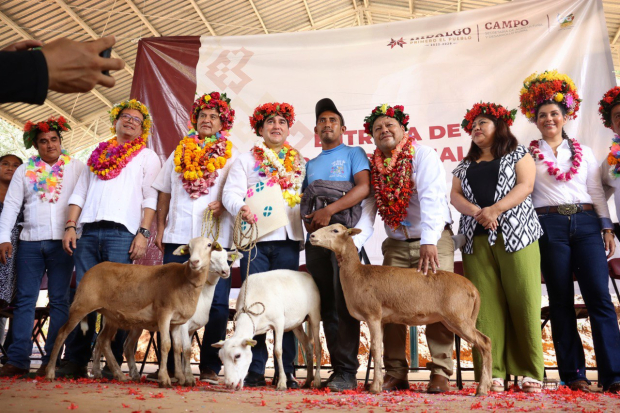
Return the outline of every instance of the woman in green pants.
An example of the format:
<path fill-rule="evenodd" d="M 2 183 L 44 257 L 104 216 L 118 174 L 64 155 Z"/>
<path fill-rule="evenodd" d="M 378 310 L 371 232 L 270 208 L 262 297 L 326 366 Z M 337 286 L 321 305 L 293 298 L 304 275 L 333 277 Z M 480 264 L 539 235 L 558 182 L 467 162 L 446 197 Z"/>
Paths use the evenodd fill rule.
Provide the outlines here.
<path fill-rule="evenodd" d="M 536 171 L 534 161 L 525 147 L 519 144 L 509 128 L 515 118 L 516 110 L 509 111 L 500 105 L 481 102 L 468 111 L 462 124 L 463 129 L 472 136 L 472 143 L 468 154 L 453 172 L 451 202 L 461 214 L 459 232 L 467 237 L 463 251 L 464 274 L 478 289 L 482 299 L 476 327 L 491 339 L 493 360 L 493 391 L 503 391 L 505 375 L 523 376 L 523 390 L 527 392 L 541 392 L 544 369 L 540 320 L 541 292 L 539 240 L 542 230 L 534 210 L 530 195 L 533 189 Z M 480 375 L 480 359 L 474 354 L 476 378 Z"/>

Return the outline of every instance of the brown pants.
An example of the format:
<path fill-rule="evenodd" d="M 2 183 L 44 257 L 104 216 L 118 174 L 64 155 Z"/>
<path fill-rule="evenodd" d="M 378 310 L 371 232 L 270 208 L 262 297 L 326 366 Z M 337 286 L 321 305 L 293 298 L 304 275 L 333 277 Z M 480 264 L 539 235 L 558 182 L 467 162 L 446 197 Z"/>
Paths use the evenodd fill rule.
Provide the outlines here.
<path fill-rule="evenodd" d="M 434 323 L 426 327 L 426 336 L 432 360 L 427 366 L 430 370 L 432 375 L 441 375 L 449 378 L 453 372 L 453 363 L 452 356 L 454 345 L 454 334 L 447 329 L 442 323 Z M 383 340 L 384 352 L 384 365 L 387 373 L 398 379 L 407 379 L 409 367 L 406 357 L 406 342 L 407 326 L 399 324 L 385 324 Z M 384 256 L 383 265 L 408 268 L 417 268 L 420 256 L 420 242 L 406 242 L 387 238 L 382 245 L 382 252 Z M 447 271 L 454 271 L 454 244 L 452 238 L 452 230 L 444 230 L 437 245 L 440 269 Z"/>

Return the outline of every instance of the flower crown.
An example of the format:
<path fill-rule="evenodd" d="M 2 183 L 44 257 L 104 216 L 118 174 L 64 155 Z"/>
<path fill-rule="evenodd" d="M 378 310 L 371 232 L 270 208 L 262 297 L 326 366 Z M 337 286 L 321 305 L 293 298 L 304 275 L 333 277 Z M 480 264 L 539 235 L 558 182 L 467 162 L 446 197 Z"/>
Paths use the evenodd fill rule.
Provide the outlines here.
<path fill-rule="evenodd" d="M 24 132 L 23 136 L 24 146 L 28 149 L 33 146 L 37 133 L 42 132 L 48 132 L 51 130 L 57 131 L 59 136 L 61 131 L 69 131 L 71 128 L 66 119 L 62 116 L 57 118 L 51 117 L 44 122 L 34 123 L 28 120 L 24 126 Z"/>
<path fill-rule="evenodd" d="M 204 109 L 216 109 L 219 114 L 222 126 L 222 130 L 229 131 L 232 127 L 234 122 L 235 112 L 231 107 L 230 104 L 231 99 L 226 96 L 226 93 L 213 92 L 200 96 L 193 104 L 190 116 L 190 121 L 195 130 L 197 126 L 197 119 L 200 111 Z"/>
<path fill-rule="evenodd" d="M 575 119 L 581 102 L 575 84 L 569 76 L 557 72 L 557 70 L 543 72 L 539 75 L 535 72 L 524 80 L 523 87 L 520 92 L 520 105 L 521 111 L 531 122 L 535 122 L 536 109 L 544 102 L 549 101 L 555 102 L 564 106 L 570 119 Z"/>
<path fill-rule="evenodd" d="M 148 108 L 144 104 L 139 101 L 134 99 L 123 101 L 117 104 L 109 111 L 111 124 L 112 123 L 117 120 L 122 110 L 127 109 L 131 109 L 138 110 L 143 115 L 143 119 L 142 128 L 143 132 L 141 136 L 145 141 L 148 137 L 149 132 L 152 125 L 152 120 Z M 112 134 L 116 134 L 116 130 L 113 125 L 110 129 Z"/>
<path fill-rule="evenodd" d="M 461 124 L 461 126 L 467 134 L 471 135 L 473 122 L 478 116 L 483 115 L 493 116 L 494 117 L 503 120 L 508 126 L 512 126 L 516 116 L 517 110 L 515 109 L 509 110 L 500 105 L 493 103 L 485 103 L 481 102 L 475 104 L 471 110 L 468 110 Z"/>
<path fill-rule="evenodd" d="M 249 118 L 251 127 L 253 128 L 257 136 L 260 136 L 259 129 L 268 118 L 278 115 L 284 117 L 287 121 L 289 127 L 291 127 L 295 121 L 295 114 L 293 106 L 287 103 L 282 103 L 274 102 L 272 103 L 266 103 L 255 108 L 252 116 Z"/>
<path fill-rule="evenodd" d="M 409 119 L 409 115 L 403 112 L 405 108 L 401 105 L 397 105 L 393 107 L 387 104 L 383 104 L 374 108 L 369 116 L 365 117 L 364 122 L 365 133 L 372 136 L 372 126 L 377 118 L 383 116 L 387 116 L 395 119 L 403 126 L 407 129 Z"/>
<path fill-rule="evenodd" d="M 620 87 L 616 86 L 608 91 L 604 96 L 599 102 L 599 113 L 601 114 L 601 118 L 605 127 L 612 128 L 611 113 L 612 108 L 616 105 L 620 103 Z"/>

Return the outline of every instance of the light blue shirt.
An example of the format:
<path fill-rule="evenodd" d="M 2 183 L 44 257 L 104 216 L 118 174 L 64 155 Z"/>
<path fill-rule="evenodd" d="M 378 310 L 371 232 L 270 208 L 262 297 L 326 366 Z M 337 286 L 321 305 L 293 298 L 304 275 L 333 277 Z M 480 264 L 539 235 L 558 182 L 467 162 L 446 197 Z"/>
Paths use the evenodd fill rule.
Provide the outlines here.
<path fill-rule="evenodd" d="M 363 170 L 370 170 L 370 163 L 364 151 L 361 147 L 351 147 L 344 144 L 341 144 L 335 148 L 328 150 L 324 150 L 315 158 L 309 161 L 306 166 L 306 177 L 304 181 L 303 188 L 307 187 L 312 182 L 319 179 L 333 181 L 348 181 L 354 184 L 354 175 Z"/>

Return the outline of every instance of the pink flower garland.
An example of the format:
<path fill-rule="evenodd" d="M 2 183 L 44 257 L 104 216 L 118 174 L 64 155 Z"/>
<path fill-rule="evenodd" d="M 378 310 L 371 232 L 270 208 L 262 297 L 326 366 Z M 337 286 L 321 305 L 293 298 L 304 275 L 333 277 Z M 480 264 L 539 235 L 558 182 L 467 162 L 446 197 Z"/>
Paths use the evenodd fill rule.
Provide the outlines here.
<path fill-rule="evenodd" d="M 146 147 L 146 142 L 144 138 L 139 137 L 119 146 L 116 136 L 108 141 L 101 142 L 97 148 L 92 153 L 87 163 L 93 173 L 101 180 L 109 180 L 118 176 L 128 163 Z"/>
<path fill-rule="evenodd" d="M 575 154 L 572 160 L 572 165 L 567 172 L 561 173 L 555 162 L 549 161 L 544 161 L 545 157 L 541 152 L 539 148 L 539 140 L 531 140 L 529 148 L 531 154 L 535 160 L 543 161 L 548 167 L 547 171 L 550 176 L 555 176 L 557 181 L 561 181 L 568 182 L 578 173 L 578 169 L 582 161 L 582 152 L 581 145 L 575 140 L 571 138 L 571 141 L 575 150 Z"/>

